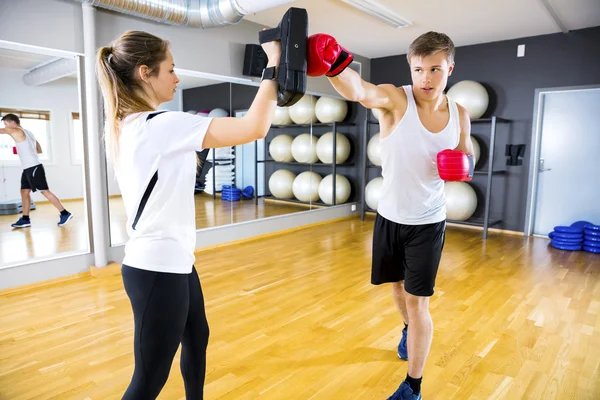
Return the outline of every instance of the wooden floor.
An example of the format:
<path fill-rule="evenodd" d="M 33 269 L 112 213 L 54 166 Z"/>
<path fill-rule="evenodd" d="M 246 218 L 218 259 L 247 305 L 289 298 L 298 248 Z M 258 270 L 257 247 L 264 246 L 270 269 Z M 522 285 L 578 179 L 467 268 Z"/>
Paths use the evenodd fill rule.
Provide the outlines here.
<path fill-rule="evenodd" d="M 36 204 L 37 208 L 31 212 L 32 224 L 31 228 L 13 229 L 10 225 L 18 220 L 21 215 L 0 215 L 0 266 L 23 262 L 30 259 L 50 257 L 65 253 L 89 251 L 88 231 L 83 200 L 67 200 L 62 202 L 65 207 L 74 214 L 74 218 L 65 226 L 58 227 L 59 214 L 51 204 L 46 202 Z M 232 202 L 222 201 L 219 196 L 214 200 L 211 195 L 204 193 L 195 195 L 197 212 L 196 221 L 197 229 L 201 229 L 311 210 L 309 205 L 290 203 L 259 199 L 258 207 L 253 200 Z M 121 197 L 114 197 L 109 199 L 109 208 L 111 239 L 113 245 L 124 244 L 128 238 L 126 228 L 127 219 Z"/>
<path fill-rule="evenodd" d="M 370 286 L 370 256 L 373 220 L 351 219 L 198 253 L 196 266 L 203 285 L 211 330 L 205 399 L 260 399 L 385 400 L 405 376 L 408 364 L 398 359 L 396 349 L 400 335 L 400 319 L 392 303 L 389 286 Z M 446 246 L 431 307 L 435 328 L 434 341 L 424 375 L 423 392 L 424 400 L 527 399 L 600 400 L 600 256 L 583 252 L 563 252 L 549 247 L 546 240 L 493 234 L 483 243 L 480 232 L 448 227 Z M 47 399 L 120 399 L 132 373 L 132 313 L 119 276 L 95 278 L 85 276 L 44 287 L 0 292 L 0 400 Z M 177 354 L 161 399 L 185 399 Z"/>

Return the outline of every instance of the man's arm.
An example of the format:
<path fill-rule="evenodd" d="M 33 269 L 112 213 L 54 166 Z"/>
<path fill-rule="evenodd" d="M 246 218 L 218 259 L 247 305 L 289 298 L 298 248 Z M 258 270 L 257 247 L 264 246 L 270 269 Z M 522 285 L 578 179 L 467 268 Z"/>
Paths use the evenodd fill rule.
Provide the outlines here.
<path fill-rule="evenodd" d="M 343 72 L 336 76 L 328 78 L 337 92 L 343 97 L 350 101 L 358 102 L 365 107 L 371 109 L 376 108 L 386 110 L 391 110 L 394 106 L 390 93 L 395 90 L 395 86 L 389 84 L 375 85 L 362 79 L 358 73 L 350 68 L 346 68 Z"/>
<path fill-rule="evenodd" d="M 437 167 L 440 178 L 445 181 L 471 181 L 474 173 L 475 161 L 474 151 L 470 136 L 471 126 L 469 113 L 463 107 L 457 104 L 459 113 L 460 135 L 458 144 L 456 148 L 443 150 L 437 154 Z"/>
<path fill-rule="evenodd" d="M 42 153 L 42 149 L 40 144 L 36 139 L 36 150 L 37 154 L 41 154 Z"/>
<path fill-rule="evenodd" d="M 17 134 L 22 134 L 22 132 L 20 129 L 14 128 L 0 128 L 0 134 L 8 134 L 12 136 L 12 135 Z"/>
<path fill-rule="evenodd" d="M 394 108 L 392 93 L 396 88 L 392 85 L 375 85 L 363 80 L 357 72 L 348 67 L 353 60 L 352 54 L 338 44 L 333 36 L 318 33 L 309 37 L 308 42 L 307 69 L 307 75 L 315 77 L 325 75 L 330 81 L 338 93 L 349 101 L 358 102 L 367 108 L 374 108 L 381 109 L 385 112 Z"/>
<path fill-rule="evenodd" d="M 460 128 L 460 137 L 458 146 L 454 149 L 457 150 L 464 151 L 466 154 L 474 156 L 474 151 L 470 136 L 471 134 L 471 127 L 470 116 L 465 108 L 458 104 L 457 105 L 459 114 Z"/>

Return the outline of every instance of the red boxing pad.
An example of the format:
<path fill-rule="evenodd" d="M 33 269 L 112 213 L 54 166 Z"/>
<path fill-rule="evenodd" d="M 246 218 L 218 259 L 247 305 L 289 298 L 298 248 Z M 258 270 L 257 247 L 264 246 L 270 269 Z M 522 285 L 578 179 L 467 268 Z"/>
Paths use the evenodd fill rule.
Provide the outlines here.
<path fill-rule="evenodd" d="M 440 178 L 445 181 L 469 181 L 472 179 L 474 167 L 473 157 L 466 154 L 465 152 L 455 150 L 447 149 L 437 153 L 437 165 Z"/>

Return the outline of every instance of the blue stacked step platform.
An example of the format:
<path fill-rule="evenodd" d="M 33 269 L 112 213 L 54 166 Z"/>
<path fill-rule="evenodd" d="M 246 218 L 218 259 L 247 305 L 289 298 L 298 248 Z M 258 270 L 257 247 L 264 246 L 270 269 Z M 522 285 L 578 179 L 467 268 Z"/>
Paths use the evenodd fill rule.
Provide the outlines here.
<path fill-rule="evenodd" d="M 596 225 L 587 221 L 578 221 L 568 226 L 555 226 L 553 231 L 548 235 L 551 240 L 551 245 L 555 248 L 567 251 L 583 251 L 591 253 L 600 254 L 600 225 Z"/>
<path fill-rule="evenodd" d="M 242 190 L 233 186 L 229 185 L 222 185 L 222 200 L 231 202 L 236 201 L 240 201 L 243 197 L 247 199 L 252 199 L 254 196 L 254 189 L 251 185 L 247 187 Z"/>

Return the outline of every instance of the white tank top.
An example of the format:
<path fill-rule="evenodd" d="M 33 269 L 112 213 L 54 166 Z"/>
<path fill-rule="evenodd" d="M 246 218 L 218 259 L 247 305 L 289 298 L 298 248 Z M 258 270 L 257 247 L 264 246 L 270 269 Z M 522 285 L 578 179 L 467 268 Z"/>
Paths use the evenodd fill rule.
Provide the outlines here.
<path fill-rule="evenodd" d="M 390 135 L 380 140 L 383 184 L 377 212 L 385 218 L 399 224 L 416 225 L 440 222 L 446 219 L 446 210 L 444 190 L 444 182 L 439 176 L 436 163 L 437 154 L 444 149 L 453 149 L 458 146 L 460 137 L 460 124 L 458 110 L 455 102 L 448 98 L 450 117 L 445 129 L 438 133 L 432 133 L 423 126 L 419 117 L 411 85 L 402 86 L 408 98 L 408 106 L 405 114 Z"/>
<path fill-rule="evenodd" d="M 26 137 L 23 141 L 16 143 L 17 153 L 21 162 L 22 168 L 25 169 L 41 164 L 37 154 L 36 147 L 36 140 L 33 133 L 21 127 L 19 128 L 24 132 Z"/>

